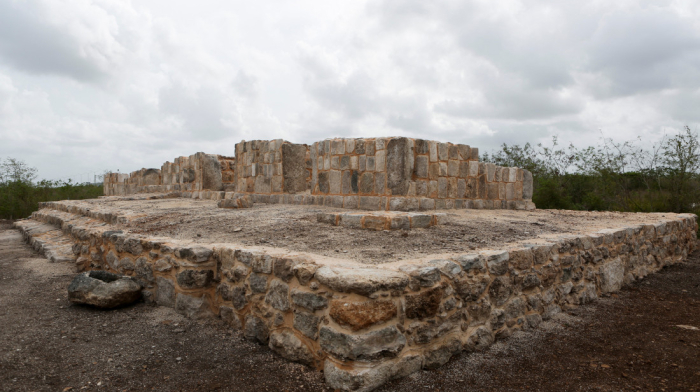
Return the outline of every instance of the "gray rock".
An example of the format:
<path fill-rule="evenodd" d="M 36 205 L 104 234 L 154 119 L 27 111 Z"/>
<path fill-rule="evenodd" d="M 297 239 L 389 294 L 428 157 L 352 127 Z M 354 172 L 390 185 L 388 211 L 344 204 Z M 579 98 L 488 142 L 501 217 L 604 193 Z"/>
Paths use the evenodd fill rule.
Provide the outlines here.
<path fill-rule="evenodd" d="M 536 314 L 531 314 L 526 316 L 527 324 L 529 328 L 537 328 L 542 322 L 542 317 L 540 314 L 534 313 Z"/>
<path fill-rule="evenodd" d="M 445 275 L 451 279 L 452 279 L 461 272 L 460 266 L 453 262 L 448 260 L 441 259 L 439 260 L 432 260 L 426 263 L 437 268 Z"/>
<path fill-rule="evenodd" d="M 499 277 L 494 279 L 489 288 L 489 296 L 492 302 L 497 306 L 501 306 L 507 302 L 510 296 L 511 292 L 511 287 L 510 283 L 508 279 L 504 277 Z"/>
<path fill-rule="evenodd" d="M 393 138 L 388 142 L 386 157 L 387 163 L 386 167 L 387 177 L 387 186 L 391 191 L 391 195 L 407 195 L 413 169 L 411 162 L 408 158 L 409 152 L 408 139 L 404 137 L 398 138 Z"/>
<path fill-rule="evenodd" d="M 523 199 L 527 200 L 531 200 L 533 195 L 533 178 L 532 173 L 527 170 L 523 170 Z"/>
<path fill-rule="evenodd" d="M 491 251 L 487 252 L 484 252 L 486 259 L 489 272 L 495 275 L 503 275 L 508 272 L 508 265 L 509 255 L 507 251 Z"/>
<path fill-rule="evenodd" d="M 293 289 L 291 293 L 291 297 L 292 301 L 295 305 L 300 306 L 313 312 L 317 310 L 324 309 L 328 306 L 328 299 L 324 297 L 312 293 L 299 290 Z"/>
<path fill-rule="evenodd" d="M 486 263 L 484 256 L 475 253 L 473 254 L 467 254 L 461 255 L 454 257 L 454 261 L 460 264 L 460 265 L 465 272 L 484 272 Z"/>
<path fill-rule="evenodd" d="M 175 310 L 189 318 L 198 319 L 213 316 L 208 304 L 206 296 L 196 297 L 181 293 L 178 293 L 176 297 Z"/>
<path fill-rule="evenodd" d="M 495 342 L 495 338 L 491 330 L 483 326 L 481 326 L 474 330 L 469 336 L 463 348 L 467 351 L 482 351 L 487 348 Z"/>
<path fill-rule="evenodd" d="M 269 348 L 279 355 L 288 360 L 308 365 L 312 365 L 314 361 L 313 355 L 311 349 L 302 342 L 292 331 L 286 329 L 279 331 L 275 331 L 270 334 L 269 341 Z"/>
<path fill-rule="evenodd" d="M 247 300 L 245 295 L 246 291 L 245 287 L 237 286 L 231 289 L 231 300 L 233 305 L 235 309 L 240 310 L 244 308 L 247 304 Z"/>
<path fill-rule="evenodd" d="M 426 352 L 424 355 L 423 369 L 435 369 L 447 363 L 451 357 L 461 351 L 461 342 L 457 339 L 451 339 Z"/>
<path fill-rule="evenodd" d="M 345 391 L 368 392 L 391 380 L 408 376 L 410 374 L 420 370 L 423 359 L 421 355 L 411 354 L 401 358 L 396 362 L 386 362 L 373 367 L 365 368 L 361 367 L 347 368 L 349 367 L 338 368 L 332 360 L 326 360 L 324 364 L 324 375 L 326 383 L 333 389 Z"/>
<path fill-rule="evenodd" d="M 68 288 L 69 300 L 74 303 L 85 304 L 107 309 L 125 305 L 132 303 L 140 298 L 142 287 L 132 278 L 104 271 L 91 271 L 80 274 L 74 278 Z"/>
<path fill-rule="evenodd" d="M 327 352 L 343 360 L 363 360 L 370 361 L 382 358 L 387 358 L 396 357 L 406 345 L 406 338 L 401 334 L 397 328 L 393 326 L 359 335 L 350 335 L 339 332 L 329 327 L 324 327 L 320 331 L 319 338 L 321 347 Z"/>
<path fill-rule="evenodd" d="M 267 284 L 268 278 L 266 275 L 254 273 L 251 273 L 248 279 L 249 281 L 250 287 L 253 293 L 264 293 L 267 289 Z"/>
<path fill-rule="evenodd" d="M 208 190 L 219 191 L 223 191 L 222 173 L 221 166 L 217 155 L 207 154 L 202 154 L 202 158 L 201 162 L 202 166 L 202 188 Z"/>
<path fill-rule="evenodd" d="M 239 195 L 231 199 L 222 199 L 217 202 L 217 207 L 222 208 L 236 209 L 243 208 L 250 208 L 254 206 L 254 202 L 253 198 L 249 195 Z"/>
<path fill-rule="evenodd" d="M 293 272 L 295 276 L 301 285 L 307 285 L 312 278 L 313 278 L 318 266 L 314 264 L 306 263 L 302 263 L 293 266 Z"/>
<path fill-rule="evenodd" d="M 210 257 L 213 253 L 214 250 L 200 246 L 195 246 L 190 248 L 177 248 L 175 251 L 175 256 L 179 257 L 179 258 L 188 260 L 194 263 L 202 263 L 208 261 Z"/>
<path fill-rule="evenodd" d="M 188 269 L 184 270 L 177 274 L 177 282 L 180 287 L 187 289 L 203 288 L 208 286 L 213 280 L 214 275 L 214 271 L 209 269 L 203 270 L 196 270 Z"/>
<path fill-rule="evenodd" d="M 406 265 L 399 268 L 402 272 L 408 273 L 411 278 L 416 280 L 421 287 L 431 287 L 440 281 L 441 277 L 440 270 L 436 267 L 432 266 L 410 265 Z"/>
<path fill-rule="evenodd" d="M 138 279 L 142 286 L 147 286 L 150 284 L 155 282 L 155 279 L 153 275 L 153 271 L 151 265 L 145 257 L 141 257 L 136 260 L 134 273 L 137 279 Z"/>
<path fill-rule="evenodd" d="M 256 341 L 261 344 L 267 344 L 269 337 L 269 331 L 268 327 L 263 319 L 256 316 L 250 313 L 245 320 L 244 335 L 247 339 L 252 341 Z"/>
<path fill-rule="evenodd" d="M 620 290 L 622 286 L 624 277 L 624 265 L 619 257 L 606 263 L 600 267 L 600 288 L 603 293 L 615 292 Z"/>
<path fill-rule="evenodd" d="M 456 292 L 461 298 L 467 302 L 470 302 L 478 300 L 487 288 L 490 282 L 490 276 L 482 275 L 461 280 L 457 280 L 455 283 Z"/>
<path fill-rule="evenodd" d="M 125 240 L 124 244 L 124 248 L 125 250 L 133 255 L 141 255 L 142 252 L 143 254 L 143 247 L 139 238 L 129 238 Z"/>
<path fill-rule="evenodd" d="M 281 279 L 285 282 L 289 283 L 294 275 L 293 268 L 296 261 L 288 258 L 275 258 L 273 264 L 273 274 L 277 277 Z"/>
<path fill-rule="evenodd" d="M 235 312 L 233 308 L 226 306 L 219 306 L 219 314 L 221 318 L 224 322 L 230 326 L 235 330 L 241 330 L 241 324 L 240 320 Z"/>
<path fill-rule="evenodd" d="M 348 268 L 323 266 L 317 270 L 315 275 L 319 282 L 329 287 L 335 291 L 358 294 L 368 296 L 377 291 L 384 290 L 393 290 L 402 291 L 408 284 L 409 280 L 408 276 L 399 272 L 381 269 L 363 268 Z"/>
<path fill-rule="evenodd" d="M 161 277 L 157 277 L 156 282 L 157 282 L 156 297 L 156 303 L 161 306 L 174 307 L 175 305 L 175 295 L 174 282 L 168 279 Z"/>
<path fill-rule="evenodd" d="M 306 154 L 309 146 L 302 144 L 283 143 L 282 146 L 282 165 L 284 184 L 284 192 L 289 193 L 297 193 L 307 191 L 306 178 L 307 180 L 306 159 Z"/>
<path fill-rule="evenodd" d="M 272 307 L 283 312 L 289 310 L 290 306 L 289 297 L 289 286 L 285 283 L 278 279 L 274 279 L 271 283 L 268 291 L 265 297 L 265 302 L 269 303 Z"/>
<path fill-rule="evenodd" d="M 293 321 L 293 325 L 295 329 L 299 331 L 307 337 L 313 340 L 317 340 L 318 327 L 320 320 L 320 318 L 312 314 L 301 311 L 294 313 Z"/>

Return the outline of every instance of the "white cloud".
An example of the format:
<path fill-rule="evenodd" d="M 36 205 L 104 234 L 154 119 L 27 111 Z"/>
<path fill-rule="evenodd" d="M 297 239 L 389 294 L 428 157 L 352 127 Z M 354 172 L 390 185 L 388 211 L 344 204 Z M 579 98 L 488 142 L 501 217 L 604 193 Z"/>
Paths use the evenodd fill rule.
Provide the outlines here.
<path fill-rule="evenodd" d="M 123 172 L 157 165 L 174 157 L 202 151 L 232 155 L 234 143 L 242 139 L 282 137 L 291 141 L 308 142 L 334 136 L 403 135 L 469 143 L 487 150 L 503 143 L 540 142 L 558 133 L 563 141 L 587 145 L 603 134 L 622 139 L 643 135 L 650 141 L 700 119 L 700 4 L 687 0 L 653 2 L 642 0 L 572 2 L 538 1 L 394 0 L 342 2 L 274 1 L 234 4 L 217 0 L 177 3 L 159 0 L 0 0 L 0 156 L 13 156 L 39 168 L 40 176 L 56 178 L 83 172 L 120 168 Z"/>

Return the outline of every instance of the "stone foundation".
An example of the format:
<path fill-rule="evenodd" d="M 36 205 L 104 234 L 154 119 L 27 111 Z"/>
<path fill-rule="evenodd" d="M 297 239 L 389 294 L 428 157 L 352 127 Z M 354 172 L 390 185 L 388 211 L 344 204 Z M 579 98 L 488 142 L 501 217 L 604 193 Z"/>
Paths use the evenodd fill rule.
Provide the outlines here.
<path fill-rule="evenodd" d="M 351 228 L 374 230 L 408 230 L 418 228 L 427 228 L 447 221 L 447 214 L 429 214 L 394 212 L 381 212 L 371 213 L 355 212 L 353 213 L 321 213 L 317 214 L 317 221 L 337 226 L 343 226 Z"/>
<path fill-rule="evenodd" d="M 695 248 L 697 225 L 695 215 L 681 214 L 650 215 L 650 224 L 606 229 L 584 235 L 541 238 L 513 247 L 477 251 L 443 257 L 394 262 L 376 266 L 271 248 L 243 247 L 233 244 L 196 244 L 165 238 L 152 238 L 119 230 L 114 224 L 126 218 L 57 203 L 44 203 L 29 221 L 16 222 L 30 237 L 30 221 L 60 227 L 72 242 L 78 270 L 100 269 L 133 276 L 143 284 L 147 301 L 173 308 L 191 318 L 218 316 L 240 331 L 248 338 L 266 345 L 282 357 L 324 370 L 329 387 L 349 391 L 368 391 L 393 378 L 405 376 L 422 368 L 437 368 L 461 351 L 479 351 L 521 329 L 536 328 L 541 321 L 562 310 L 593 301 L 598 297 L 619 290 L 624 284 L 682 260 Z"/>

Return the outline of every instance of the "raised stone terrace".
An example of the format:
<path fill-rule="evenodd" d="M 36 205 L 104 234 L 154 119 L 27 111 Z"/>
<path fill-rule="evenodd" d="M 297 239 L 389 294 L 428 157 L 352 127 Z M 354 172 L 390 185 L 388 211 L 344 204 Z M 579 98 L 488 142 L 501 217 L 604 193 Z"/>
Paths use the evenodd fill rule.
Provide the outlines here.
<path fill-rule="evenodd" d="M 78 270 L 106 270 L 135 277 L 142 284 L 146 302 L 171 307 L 192 318 L 219 317 L 251 340 L 264 344 L 282 357 L 323 370 L 329 387 L 345 391 L 369 391 L 392 379 L 420 370 L 439 367 L 460 351 L 475 352 L 522 329 L 537 328 L 541 321 L 565 309 L 589 303 L 665 266 L 683 261 L 696 246 L 697 216 L 689 214 L 648 214 L 536 210 L 532 200 L 532 174 L 520 168 L 506 168 L 478 161 L 478 149 L 465 145 L 404 138 L 330 139 L 309 146 L 281 141 L 243 141 L 235 146 L 235 157 L 199 153 L 164 163 L 160 169 L 144 169 L 127 175 L 114 173 L 105 177 L 105 197 L 96 200 L 47 202 L 29 219 L 15 222 L 30 243 L 51 260 L 73 262 Z"/>
<path fill-rule="evenodd" d="M 461 351 L 478 351 L 520 329 L 536 328 L 541 321 L 566 308 L 586 304 L 660 268 L 683 260 L 695 246 L 697 226 L 694 215 L 527 210 L 446 210 L 433 227 L 377 231 L 318 222 L 318 214 L 345 214 L 348 210 L 333 207 L 257 204 L 247 209 L 218 209 L 214 200 L 146 194 L 128 197 L 107 197 L 94 200 L 44 203 L 31 219 L 16 223 L 33 245 L 56 260 L 73 260 L 78 270 L 100 269 L 135 276 L 145 288 L 145 300 L 158 305 L 169 306 L 192 318 L 219 317 L 250 339 L 265 345 L 285 358 L 322 369 L 331 388 L 368 391 L 391 379 L 407 375 L 422 368 L 436 368 Z M 74 244 L 68 253 L 66 241 Z"/>

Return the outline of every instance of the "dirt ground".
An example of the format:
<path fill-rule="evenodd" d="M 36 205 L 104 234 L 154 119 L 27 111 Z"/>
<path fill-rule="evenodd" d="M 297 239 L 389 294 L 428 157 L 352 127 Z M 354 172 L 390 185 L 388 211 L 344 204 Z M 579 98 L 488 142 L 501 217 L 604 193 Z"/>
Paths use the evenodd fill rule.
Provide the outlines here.
<path fill-rule="evenodd" d="M 644 223 L 651 223 L 664 218 L 664 214 L 648 214 L 547 210 L 525 211 L 501 210 L 453 210 L 449 212 L 450 223 L 425 229 L 380 232 L 336 226 L 317 222 L 317 212 L 348 211 L 329 207 L 256 204 L 253 208 L 236 210 L 217 208 L 215 201 L 177 198 L 154 200 L 114 201 L 99 199 L 73 202 L 80 205 L 104 208 L 129 216 L 131 221 L 123 227 L 134 233 L 168 237 L 197 242 L 216 243 L 237 243 L 246 246 L 261 246 L 286 249 L 337 258 L 351 259 L 365 263 L 379 263 L 467 252 L 475 249 L 499 247 L 517 242 L 523 242 L 551 234 L 578 234 L 594 232 L 604 228 L 618 228 Z"/>
<path fill-rule="evenodd" d="M 18 232 L 10 228 L 9 222 L 0 222 L 0 391 L 303 391 L 327 391 L 321 373 L 276 357 L 265 347 L 247 342 L 216 320 L 198 322 L 184 319 L 171 309 L 140 304 L 111 311 L 101 311 L 71 304 L 67 299 L 66 289 L 74 274 L 69 265 L 49 263 L 23 243 Z M 381 391 L 700 391 L 700 254 L 696 252 L 688 262 L 667 268 L 617 294 L 559 316 L 533 332 L 519 333 L 481 353 L 460 355 L 438 370 L 420 372 L 385 385 Z"/>

